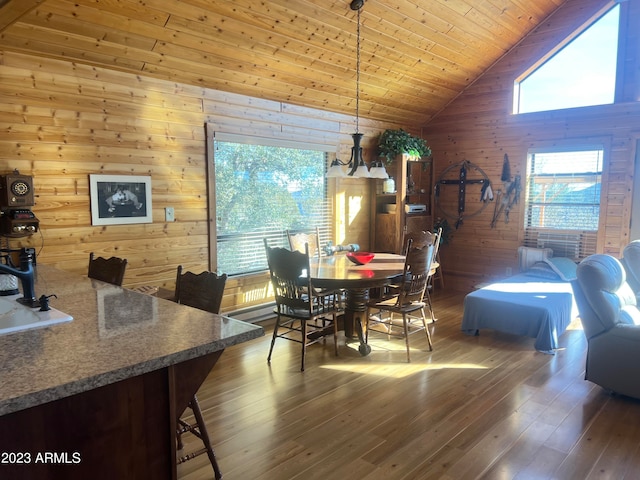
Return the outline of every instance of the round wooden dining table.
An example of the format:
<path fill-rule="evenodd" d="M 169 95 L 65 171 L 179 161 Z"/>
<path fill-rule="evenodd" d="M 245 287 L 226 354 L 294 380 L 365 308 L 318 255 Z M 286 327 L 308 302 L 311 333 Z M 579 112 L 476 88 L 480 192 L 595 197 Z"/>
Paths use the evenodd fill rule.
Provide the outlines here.
<path fill-rule="evenodd" d="M 356 265 L 347 258 L 345 254 L 340 254 L 310 259 L 310 276 L 312 284 L 316 287 L 330 289 L 345 289 L 346 295 L 344 322 L 344 330 L 346 338 L 352 338 L 355 330 L 360 342 L 359 351 L 361 355 L 368 355 L 372 349 L 365 341 L 367 304 L 370 289 L 378 288 L 388 284 L 403 273 L 405 256 L 386 253 L 376 253 L 370 264 Z"/>

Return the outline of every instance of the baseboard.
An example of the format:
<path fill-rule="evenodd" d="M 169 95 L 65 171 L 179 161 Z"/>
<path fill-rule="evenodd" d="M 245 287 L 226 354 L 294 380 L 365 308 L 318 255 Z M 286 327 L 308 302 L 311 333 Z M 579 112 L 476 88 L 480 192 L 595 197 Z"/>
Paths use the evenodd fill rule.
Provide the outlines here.
<path fill-rule="evenodd" d="M 249 323 L 256 323 L 273 318 L 274 316 L 273 310 L 276 302 L 270 302 L 268 303 L 262 304 L 226 312 L 222 314 L 226 316 Z"/>

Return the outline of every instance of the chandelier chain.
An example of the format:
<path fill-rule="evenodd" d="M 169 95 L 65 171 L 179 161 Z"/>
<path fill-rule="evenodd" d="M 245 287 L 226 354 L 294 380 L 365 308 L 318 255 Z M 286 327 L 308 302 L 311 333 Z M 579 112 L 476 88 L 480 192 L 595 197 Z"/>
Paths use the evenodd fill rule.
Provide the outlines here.
<path fill-rule="evenodd" d="M 359 112 L 360 90 L 360 54 L 361 32 L 360 17 L 361 7 L 357 11 L 357 38 L 356 61 L 356 133 L 359 133 Z"/>

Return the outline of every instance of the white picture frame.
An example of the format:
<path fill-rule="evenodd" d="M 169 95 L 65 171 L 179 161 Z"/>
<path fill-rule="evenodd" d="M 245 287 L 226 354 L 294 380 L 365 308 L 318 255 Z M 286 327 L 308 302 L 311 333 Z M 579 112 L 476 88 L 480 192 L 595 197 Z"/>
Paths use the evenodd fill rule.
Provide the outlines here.
<path fill-rule="evenodd" d="M 121 175 L 111 175 L 89 174 L 92 225 L 106 225 L 152 223 L 152 209 L 151 176 Z"/>

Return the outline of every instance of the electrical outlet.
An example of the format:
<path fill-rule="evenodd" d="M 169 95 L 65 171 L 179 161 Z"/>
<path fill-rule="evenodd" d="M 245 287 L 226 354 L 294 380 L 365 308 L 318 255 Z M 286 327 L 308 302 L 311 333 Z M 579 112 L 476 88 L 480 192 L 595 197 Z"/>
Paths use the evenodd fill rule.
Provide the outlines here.
<path fill-rule="evenodd" d="M 175 220 L 175 215 L 174 208 L 172 207 L 166 207 L 165 210 L 165 221 L 168 222 L 174 222 Z"/>
<path fill-rule="evenodd" d="M 511 276 L 512 274 L 512 268 L 510 267 L 506 267 L 506 274 L 507 276 Z"/>

